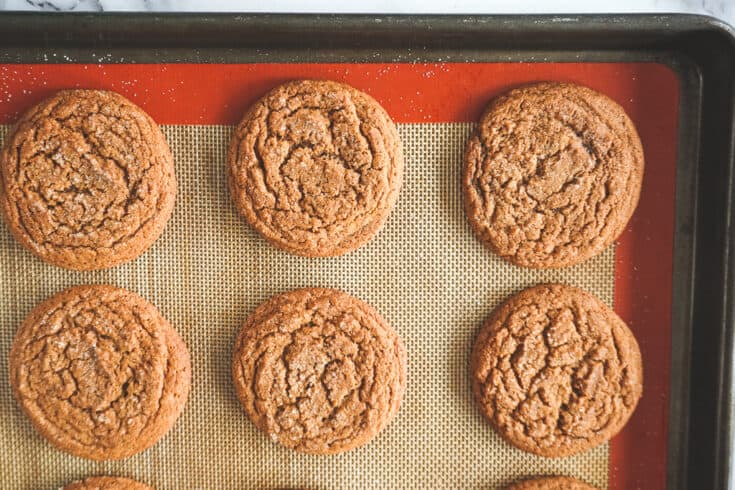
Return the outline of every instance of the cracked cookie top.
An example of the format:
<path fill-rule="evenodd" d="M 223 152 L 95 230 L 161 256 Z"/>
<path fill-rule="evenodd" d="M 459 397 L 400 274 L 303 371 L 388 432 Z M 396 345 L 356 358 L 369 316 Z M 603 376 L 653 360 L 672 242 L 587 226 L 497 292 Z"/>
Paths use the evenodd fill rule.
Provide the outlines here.
<path fill-rule="evenodd" d="M 515 89 L 491 102 L 466 147 L 463 183 L 465 211 L 476 235 L 498 255 L 520 266 L 539 268 L 565 267 L 579 263 L 601 252 L 621 235 L 637 204 L 643 179 L 644 159 L 642 147 L 634 125 L 619 105 L 602 94 L 578 85 L 546 82 Z"/>
<path fill-rule="evenodd" d="M 525 290 L 510 298 L 496 309 L 482 327 L 475 343 L 471 358 L 471 377 L 474 396 L 481 410 L 501 436 L 513 445 L 525 451 L 548 457 L 562 457 L 588 450 L 610 439 L 623 427 L 633 412 L 642 393 L 642 363 L 639 348 L 632 333 L 621 319 L 599 299 L 579 289 L 562 285 L 540 285 Z"/>
<path fill-rule="evenodd" d="M 113 92 L 90 90 L 69 90 L 59 92 L 33 108 L 23 116 L 7 139 L 0 156 L 0 209 L 12 233 L 18 241 L 40 258 L 55 265 L 76 270 L 104 269 L 134 259 L 145 251 L 161 234 L 172 212 L 176 193 L 176 185 L 172 155 L 160 129 L 146 113 L 125 98 Z"/>
<path fill-rule="evenodd" d="M 363 302 L 339 290 L 314 288 L 296 290 L 273 297 L 258 307 L 247 319 L 236 341 L 233 360 L 232 373 L 237 393 L 246 413 L 258 428 L 270 435 L 273 440 L 298 451 L 317 454 L 330 454 L 346 451 L 365 444 L 387 425 L 397 412 L 405 389 L 406 356 L 402 342 L 395 332 L 375 310 Z"/>
<path fill-rule="evenodd" d="M 595 488 L 574 478 L 562 476 L 554 476 L 552 477 L 537 477 L 517 482 L 507 487 L 506 490 L 596 490 Z"/>
<path fill-rule="evenodd" d="M 16 399 L 37 430 L 55 446 L 74 455 L 97 460 L 121 459 L 145 450 L 159 440 L 172 426 L 184 407 L 189 392 L 191 373 L 189 354 L 183 341 L 155 307 L 136 294 L 120 288 L 94 285 L 72 287 L 50 298 L 35 308 L 21 325 L 14 339 L 9 357 L 11 385 Z"/>
<path fill-rule="evenodd" d="M 272 244 L 291 253 L 312 257 L 336 256 L 355 250 L 373 237 L 387 218 L 398 197 L 403 175 L 403 155 L 396 127 L 384 109 L 371 97 L 347 85 L 330 81 L 301 80 L 281 85 L 266 95 L 248 111 L 234 133 L 229 152 L 228 181 L 235 205 L 250 225 Z"/>
<path fill-rule="evenodd" d="M 149 486 L 131 479 L 121 477 L 99 476 L 97 477 L 92 477 L 79 481 L 73 482 L 65 486 L 62 490 L 154 490 Z"/>

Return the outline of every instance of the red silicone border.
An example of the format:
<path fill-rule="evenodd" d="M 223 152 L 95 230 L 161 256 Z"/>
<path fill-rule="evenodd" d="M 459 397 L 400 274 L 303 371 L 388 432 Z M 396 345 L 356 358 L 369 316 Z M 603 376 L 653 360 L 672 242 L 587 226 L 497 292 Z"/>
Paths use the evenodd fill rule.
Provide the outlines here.
<path fill-rule="evenodd" d="M 646 172 L 639 207 L 617 246 L 615 270 L 615 309 L 637 335 L 644 359 L 644 395 L 628 426 L 612 440 L 610 456 L 610 489 L 665 489 L 671 330 L 671 305 L 676 155 L 679 86 L 677 76 L 664 65 L 649 63 L 451 63 L 423 64 L 272 64 L 226 65 L 166 64 L 154 65 L 89 65 L 67 64 L 31 65 L 0 65 L 0 124 L 14 121 L 27 107 L 61 88 L 84 87 L 116 90 L 138 103 L 161 124 L 234 124 L 252 102 L 277 83 L 296 78 L 324 78 L 344 81 L 373 95 L 399 123 L 475 121 L 490 98 L 513 86 L 536 80 L 563 80 L 584 84 L 603 92 L 621 104 L 637 125 L 646 153 Z"/>

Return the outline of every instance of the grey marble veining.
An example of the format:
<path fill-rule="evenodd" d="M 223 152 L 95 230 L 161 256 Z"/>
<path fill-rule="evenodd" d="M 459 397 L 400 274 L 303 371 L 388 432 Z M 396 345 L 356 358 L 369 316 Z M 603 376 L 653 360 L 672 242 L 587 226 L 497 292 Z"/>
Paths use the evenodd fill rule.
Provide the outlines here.
<path fill-rule="evenodd" d="M 735 25 L 735 0 L 601 0 L 597 2 L 586 0 L 518 0 L 511 2 L 504 0 L 378 0 L 347 2 L 340 0 L 277 0 L 270 2 L 246 2 L 241 0 L 30 0 L 0 0 L 0 10 L 81 11 L 151 11 L 228 12 L 308 12 L 375 13 L 609 13 L 632 12 L 682 12 L 712 15 Z"/>

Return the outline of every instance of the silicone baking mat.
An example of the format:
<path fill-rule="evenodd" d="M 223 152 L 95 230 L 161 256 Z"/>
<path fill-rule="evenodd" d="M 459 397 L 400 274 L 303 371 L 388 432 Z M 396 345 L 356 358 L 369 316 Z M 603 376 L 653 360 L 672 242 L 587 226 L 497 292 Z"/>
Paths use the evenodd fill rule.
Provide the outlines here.
<path fill-rule="evenodd" d="M 179 193 L 174 215 L 161 239 L 137 261 L 106 271 L 77 273 L 45 265 L 16 244 L 5 229 L 0 229 L 0 469 L 4 488 L 49 489 L 95 473 L 130 476 L 163 489 L 287 488 L 495 488 L 527 475 L 558 474 L 576 476 L 603 489 L 665 488 L 671 323 L 671 299 L 678 92 L 677 76 L 662 64 L 437 63 L 425 64 L 78 65 L 74 64 L 0 65 L 0 135 L 27 107 L 63 87 L 110 88 L 132 99 L 161 123 L 175 156 Z M 601 255 L 577 267 L 542 272 L 509 265 L 484 248 L 472 235 L 461 207 L 460 175 L 463 146 L 487 101 L 512 86 L 535 80 L 569 80 L 593 87 L 620 102 L 636 124 L 645 148 L 646 168 L 640 204 L 623 237 Z M 225 185 L 225 157 L 231 129 L 249 105 L 277 83 L 296 78 L 340 79 L 375 96 L 397 122 L 406 153 L 405 183 L 396 208 L 378 237 L 354 253 L 339 258 L 313 259 L 291 256 L 268 245 L 237 217 Z M 183 414 L 171 432 L 150 450 L 120 462 L 91 462 L 57 451 L 39 437 L 17 408 L 8 383 L 7 356 L 15 329 L 35 304 L 67 286 L 85 283 L 110 283 L 136 291 L 157 305 L 187 341 L 193 360 L 193 391 Z M 547 459 L 527 454 L 506 445 L 482 418 L 471 397 L 468 375 L 468 353 L 481 322 L 502 299 L 527 286 L 551 280 L 583 287 L 614 307 L 638 337 L 644 360 L 644 395 L 628 426 L 608 444 L 571 458 Z M 409 355 L 408 389 L 397 419 L 370 444 L 345 454 L 322 457 L 299 454 L 277 446 L 252 426 L 238 405 L 229 376 L 231 346 L 242 321 L 255 306 L 272 294 L 303 286 L 336 286 L 373 304 L 404 338 Z"/>

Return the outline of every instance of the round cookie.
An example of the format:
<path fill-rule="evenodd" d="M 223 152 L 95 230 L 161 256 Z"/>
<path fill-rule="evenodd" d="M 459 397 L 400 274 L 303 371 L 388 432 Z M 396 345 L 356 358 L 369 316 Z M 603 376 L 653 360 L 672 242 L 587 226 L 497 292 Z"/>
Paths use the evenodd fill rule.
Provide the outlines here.
<path fill-rule="evenodd" d="M 89 285 L 69 288 L 38 305 L 24 321 L 16 333 L 9 357 L 11 386 L 18 402 L 37 430 L 56 447 L 75 455 L 96 460 L 122 459 L 143 451 L 158 441 L 172 426 L 183 409 L 190 389 L 191 373 L 189 353 L 180 337 L 153 305 L 134 293 L 110 286 Z"/>
<path fill-rule="evenodd" d="M 395 332 L 372 307 L 344 292 L 332 289 L 311 288 L 295 290 L 272 297 L 256 309 L 245 322 L 235 344 L 232 373 L 237 393 L 247 415 L 256 426 L 282 445 L 305 453 L 328 454 L 343 452 L 365 444 L 386 426 L 397 413 L 405 390 L 406 356 L 402 342 Z"/>
<path fill-rule="evenodd" d="M 138 257 L 160 236 L 173 210 L 176 193 L 173 157 L 159 127 L 144 111 L 117 93 L 95 90 L 65 90 L 57 93 L 31 109 L 20 119 L 0 153 L 0 210 L 13 236 L 25 247 L 46 262 L 73 270 L 88 270 L 108 268 Z"/>
<path fill-rule="evenodd" d="M 470 223 L 477 237 L 498 255 L 517 265 L 536 268 L 565 267 L 579 263 L 601 252 L 621 234 L 637 206 L 644 171 L 644 154 L 636 129 L 622 108 L 609 98 L 588 88 L 568 83 L 545 82 L 521 87 L 493 100 L 482 117 L 466 148 L 463 181 L 464 207 Z"/>
<path fill-rule="evenodd" d="M 354 250 L 367 242 L 376 234 L 387 218 L 397 199 L 402 182 L 404 164 L 401 143 L 395 126 L 385 110 L 371 97 L 349 86 L 331 81 L 301 80 L 280 85 L 267 94 L 247 112 L 235 131 L 229 149 L 228 181 L 234 204 L 247 222 L 274 246 L 295 254 L 311 257 L 338 256 Z"/>
<path fill-rule="evenodd" d="M 596 490 L 595 488 L 574 478 L 562 476 L 554 476 L 552 477 L 536 477 L 517 482 L 508 486 L 505 490 Z"/>
<path fill-rule="evenodd" d="M 520 449 L 545 457 L 563 457 L 590 449 L 610 439 L 626 424 L 642 394 L 642 363 L 639 348 L 631 331 L 613 311 L 592 295 L 574 287 L 550 284 L 532 287 L 514 295 L 494 310 L 479 332 L 471 357 L 471 377 L 474 396 L 482 412 L 505 440 Z"/>
<path fill-rule="evenodd" d="M 122 477 L 102 476 L 96 476 L 73 482 L 65 486 L 62 490 L 155 490 L 149 486 L 134 480 Z"/>

